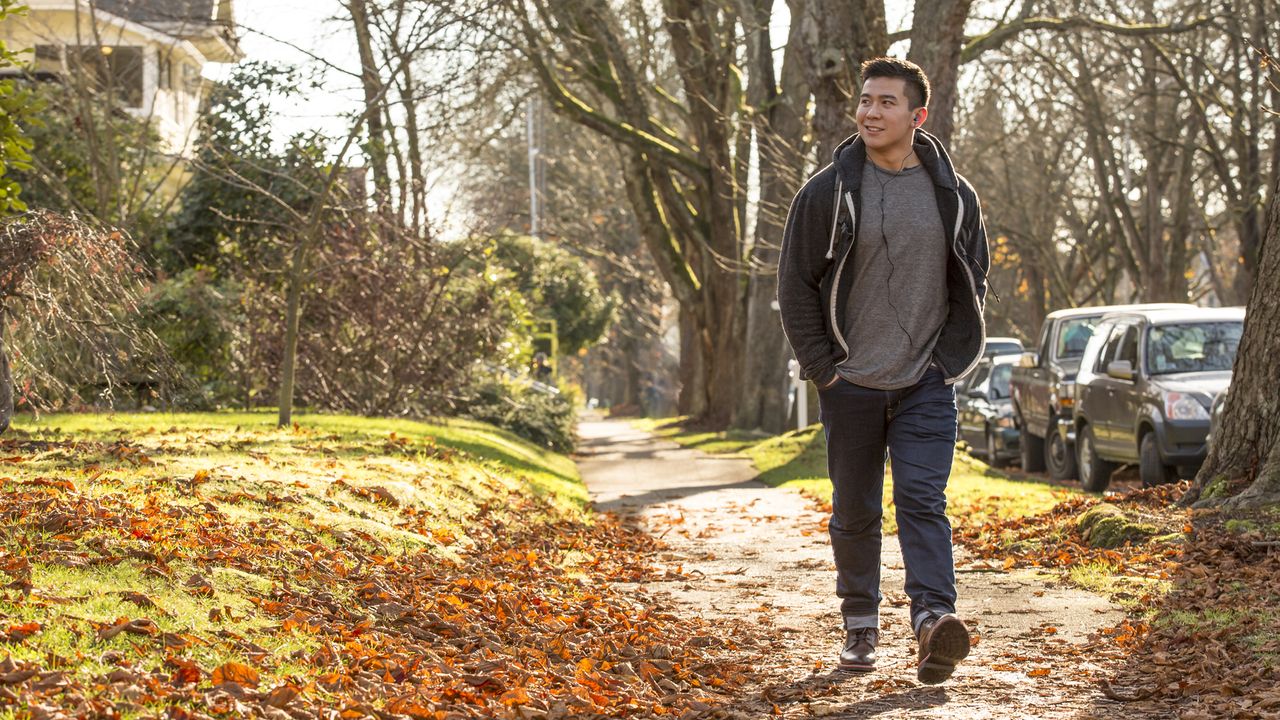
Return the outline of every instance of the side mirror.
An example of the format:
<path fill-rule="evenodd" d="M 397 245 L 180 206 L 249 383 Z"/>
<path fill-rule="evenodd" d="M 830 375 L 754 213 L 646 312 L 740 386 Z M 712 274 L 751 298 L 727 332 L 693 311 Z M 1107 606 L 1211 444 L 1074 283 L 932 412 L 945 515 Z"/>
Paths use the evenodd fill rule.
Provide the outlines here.
<path fill-rule="evenodd" d="M 1113 378 L 1128 381 L 1133 381 L 1134 377 L 1134 370 L 1131 362 L 1127 360 L 1114 360 L 1107 364 L 1107 375 Z"/>
<path fill-rule="evenodd" d="M 987 395 L 982 389 L 978 388 L 973 388 L 968 390 L 967 395 L 969 398 L 980 399 L 987 399 Z"/>
<path fill-rule="evenodd" d="M 1019 367 L 1026 368 L 1034 368 L 1040 366 L 1038 353 L 1031 351 L 1026 351 L 1021 354 L 1019 361 Z"/>

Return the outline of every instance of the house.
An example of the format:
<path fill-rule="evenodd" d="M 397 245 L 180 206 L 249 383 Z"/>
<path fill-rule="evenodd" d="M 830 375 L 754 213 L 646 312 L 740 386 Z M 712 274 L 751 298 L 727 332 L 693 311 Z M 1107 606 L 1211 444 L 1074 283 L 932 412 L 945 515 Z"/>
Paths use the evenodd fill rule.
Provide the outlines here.
<path fill-rule="evenodd" d="M 206 63 L 237 62 L 242 56 L 235 33 L 231 0 L 25 0 L 26 14 L 10 16 L 0 24 L 0 35 L 10 47 L 31 49 L 30 66 L 21 70 L 38 78 L 60 80 L 102 95 L 129 114 L 152 123 L 168 153 L 187 155 L 192 151 L 205 83 L 201 76 Z"/>

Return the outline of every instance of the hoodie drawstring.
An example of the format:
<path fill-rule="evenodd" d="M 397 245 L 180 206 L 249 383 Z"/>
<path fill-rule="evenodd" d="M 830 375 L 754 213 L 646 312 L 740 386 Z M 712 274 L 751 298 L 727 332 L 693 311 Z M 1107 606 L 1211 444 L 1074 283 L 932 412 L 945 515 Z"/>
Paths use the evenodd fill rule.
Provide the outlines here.
<path fill-rule="evenodd" d="M 838 177 L 833 205 L 833 217 L 828 250 L 825 257 L 829 260 L 834 259 L 834 254 L 840 206 L 840 199 L 842 191 L 842 182 Z"/>

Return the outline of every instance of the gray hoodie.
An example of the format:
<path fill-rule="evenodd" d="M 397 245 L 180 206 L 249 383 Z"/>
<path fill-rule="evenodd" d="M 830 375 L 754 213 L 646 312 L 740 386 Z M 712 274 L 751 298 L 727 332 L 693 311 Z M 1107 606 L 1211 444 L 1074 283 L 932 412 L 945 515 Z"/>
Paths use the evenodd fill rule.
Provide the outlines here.
<path fill-rule="evenodd" d="M 832 163 L 810 178 L 793 199 L 785 228 L 778 270 L 778 299 L 784 331 L 802 368 L 801 377 L 824 387 L 836 377 L 836 369 L 849 355 L 842 327 L 853 274 L 843 272 L 856 238 L 861 208 L 861 185 L 867 150 L 856 134 L 835 148 Z M 971 185 L 957 173 L 939 139 L 917 128 L 913 143 L 913 149 L 932 179 L 939 212 L 947 235 L 938 239 L 950 246 L 947 271 L 948 316 L 933 350 L 949 384 L 970 371 L 981 358 L 985 335 L 983 316 L 989 253 L 979 200 Z"/>

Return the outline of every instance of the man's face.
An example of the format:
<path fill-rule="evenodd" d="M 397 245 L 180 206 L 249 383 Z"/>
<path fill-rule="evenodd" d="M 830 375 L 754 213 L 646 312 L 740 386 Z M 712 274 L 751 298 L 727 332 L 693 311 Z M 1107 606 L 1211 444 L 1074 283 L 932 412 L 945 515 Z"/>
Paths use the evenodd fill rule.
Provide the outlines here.
<path fill-rule="evenodd" d="M 874 149 L 886 149 L 901 144 L 910 145 L 913 128 L 913 118 L 916 113 L 912 111 L 906 90 L 906 80 L 899 78 L 873 77 L 864 82 L 856 114 L 856 119 L 859 132 L 867 146 Z"/>

